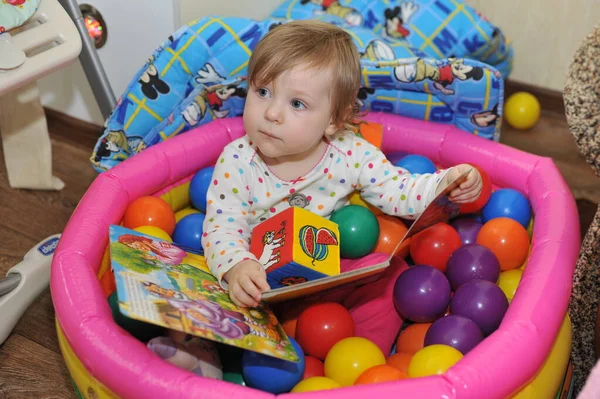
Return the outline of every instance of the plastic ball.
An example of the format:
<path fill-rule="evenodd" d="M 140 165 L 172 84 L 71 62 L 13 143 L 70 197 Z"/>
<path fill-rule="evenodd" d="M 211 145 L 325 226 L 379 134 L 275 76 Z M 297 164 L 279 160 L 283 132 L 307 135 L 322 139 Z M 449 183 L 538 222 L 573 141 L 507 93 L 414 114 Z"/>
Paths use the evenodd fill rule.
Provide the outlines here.
<path fill-rule="evenodd" d="M 527 229 L 528 235 L 531 240 L 533 233 L 533 224 L 534 222 L 533 217 L 532 217 L 529 222 Z"/>
<path fill-rule="evenodd" d="M 319 376 L 315 376 L 302 381 L 297 384 L 291 391 L 292 393 L 309 392 L 334 389 L 343 387 L 338 383 L 330 378 Z"/>
<path fill-rule="evenodd" d="M 531 128 L 536 125 L 540 117 L 541 111 L 541 107 L 537 98 L 532 94 L 525 92 L 517 92 L 510 96 L 507 100 L 504 106 L 504 115 L 506 120 L 513 128 L 521 130 L 526 130 Z"/>
<path fill-rule="evenodd" d="M 373 384 L 399 380 L 407 378 L 407 374 L 396 368 L 387 364 L 375 366 L 364 371 L 356 380 L 354 385 Z"/>
<path fill-rule="evenodd" d="M 411 360 L 409 366 L 408 374 L 410 378 L 423 377 L 442 374 L 464 357 L 458 350 L 450 346 L 437 344 L 425 347 L 414 355 Z"/>
<path fill-rule="evenodd" d="M 496 283 L 500 273 L 500 266 L 497 258 L 491 250 L 478 244 L 469 244 L 461 247 L 454 252 L 448 260 L 446 274 L 453 290 L 457 289 L 463 284 L 471 280 L 477 279 L 481 279 Z"/>
<path fill-rule="evenodd" d="M 364 338 L 358 337 L 349 337 L 340 341 L 333 346 L 327 356 L 325 362 L 325 376 L 337 382 L 343 386 L 349 386 L 353 385 L 358 377 L 366 370 L 374 366 L 386 363 L 385 357 L 378 346 L 372 342 Z"/>
<path fill-rule="evenodd" d="M 324 363 L 320 360 L 314 357 L 310 356 L 305 356 L 305 370 L 301 379 L 305 380 L 312 377 L 319 376 L 324 376 Z"/>
<path fill-rule="evenodd" d="M 123 219 L 123 224 L 125 228 L 134 229 L 141 226 L 155 226 L 160 228 L 169 235 L 172 235 L 175 227 L 175 215 L 170 205 L 165 201 L 159 197 L 147 196 L 143 196 L 133 201 L 126 209 Z"/>
<path fill-rule="evenodd" d="M 386 361 L 387 364 L 398 369 L 408 375 L 408 366 L 413 355 L 413 353 L 398 352 L 388 357 Z M 423 348 L 422 346 L 419 350 Z"/>
<path fill-rule="evenodd" d="M 311 306 L 305 309 L 299 316 L 296 327 L 296 339 L 300 345 L 308 355 L 324 360 L 330 350 L 335 344 L 343 339 L 354 335 L 354 321 L 348 310 L 338 303 L 319 303 Z"/>
<path fill-rule="evenodd" d="M 463 355 L 467 353 L 482 341 L 484 337 L 480 329 L 475 322 L 463 316 L 457 315 L 448 315 L 436 320 L 429 329 L 425 337 L 425 346 L 441 344 L 450 346 L 460 351 Z"/>
<path fill-rule="evenodd" d="M 172 240 L 170 236 L 163 230 L 155 226 L 140 226 L 133 229 L 133 230 L 143 234 L 157 238 L 163 240 L 163 241 L 172 242 Z"/>
<path fill-rule="evenodd" d="M 195 174 L 192 179 L 190 183 L 189 194 L 190 192 L 190 200 L 195 208 L 199 210 L 204 213 L 206 212 L 207 200 L 207 192 L 210 185 L 213 181 L 213 177 L 214 167 L 210 166 L 202 169 Z"/>
<path fill-rule="evenodd" d="M 368 209 L 358 205 L 347 205 L 334 212 L 329 219 L 338 225 L 340 236 L 340 257 L 345 258 L 354 259 L 362 257 L 370 253 L 375 246 L 379 237 L 379 224 L 374 214 Z"/>
<path fill-rule="evenodd" d="M 416 154 L 411 154 L 402 158 L 393 165 L 403 168 L 407 170 L 411 173 L 419 174 L 432 173 L 436 172 L 437 168 L 433 162 L 428 158 L 424 156 Z"/>
<path fill-rule="evenodd" d="M 482 181 L 482 190 L 479 197 L 475 201 L 468 203 L 461 204 L 460 211 L 461 214 L 475 213 L 484 207 L 488 202 L 492 193 L 492 181 L 488 174 L 478 165 L 472 164 L 473 167 L 479 171 Z"/>
<path fill-rule="evenodd" d="M 115 290 L 108 298 L 109 306 L 110 306 L 113 318 L 117 325 L 128 332 L 137 339 L 143 342 L 149 341 L 151 339 L 163 335 L 164 329 L 163 327 L 129 318 L 121 313 L 119 309 L 117 294 Z"/>
<path fill-rule="evenodd" d="M 203 226 L 205 218 L 205 215 L 201 213 L 197 213 L 188 215 L 180 220 L 176 225 L 173 235 L 173 240 L 177 243 L 184 246 L 198 250 L 202 250 L 202 246 L 201 242 L 203 231 Z"/>
<path fill-rule="evenodd" d="M 244 351 L 242 358 L 242 373 L 247 385 L 251 387 L 275 394 L 289 392 L 301 379 L 304 372 L 305 365 L 304 354 L 301 348 L 293 338 L 289 338 L 296 352 L 300 359 L 298 363 L 288 361 L 268 356 L 252 351 Z"/>
<path fill-rule="evenodd" d="M 223 375 L 223 380 L 226 381 L 239 385 L 244 386 L 246 386 L 246 383 L 243 377 L 242 373 L 238 372 L 228 371 L 230 372 L 224 372 Z"/>
<path fill-rule="evenodd" d="M 388 161 L 394 165 L 395 165 L 403 158 L 409 155 L 411 155 L 411 153 L 404 151 L 395 151 L 385 154 Z"/>
<path fill-rule="evenodd" d="M 519 284 L 522 277 L 523 272 L 519 269 L 512 269 L 514 270 L 503 271 L 500 275 L 497 283 L 499 287 L 504 293 L 510 303 L 514 297 Z"/>
<path fill-rule="evenodd" d="M 395 282 L 393 296 L 395 308 L 401 316 L 412 321 L 419 322 L 429 322 L 434 320 L 443 315 L 450 301 L 450 295 L 451 291 L 449 281 L 443 273 L 437 269 L 426 265 L 415 265 L 401 273 Z"/>
<path fill-rule="evenodd" d="M 396 351 L 401 352 L 408 353 L 412 355 L 424 347 L 424 343 L 425 335 L 432 323 L 416 323 L 408 326 L 402 330 L 397 339 L 396 344 Z"/>
<path fill-rule="evenodd" d="M 411 238 L 410 247 L 410 254 L 415 264 L 422 264 L 432 266 L 443 272 L 445 271 L 447 262 L 451 254 L 463 244 L 456 230 L 449 225 L 444 223 L 438 223 L 418 233 Z"/>
<path fill-rule="evenodd" d="M 500 264 L 500 268 L 504 271 L 519 268 L 526 260 L 529 250 L 529 237 L 524 227 L 513 219 L 507 218 L 495 218 L 485 223 L 480 230 L 477 237 L 476 243 L 481 245 L 491 250 L 496 256 Z"/>
<path fill-rule="evenodd" d="M 483 224 L 475 219 L 469 218 L 461 218 L 463 219 L 458 219 L 452 222 L 451 225 L 457 232 L 460 238 L 463 245 L 472 244 L 476 242 L 477 235 Z"/>
<path fill-rule="evenodd" d="M 367 202 L 360 196 L 360 192 L 358 191 L 354 191 L 353 193 L 348 196 L 349 203 L 352 205 L 358 205 L 364 207 L 368 209 L 375 215 L 384 215 L 383 211 L 375 206 L 372 205 Z"/>
<path fill-rule="evenodd" d="M 196 209 L 192 208 L 185 208 L 176 212 L 175 215 L 176 222 L 178 222 L 183 218 L 188 215 L 193 214 L 199 213 L 201 212 Z"/>
<path fill-rule="evenodd" d="M 399 219 L 395 217 L 387 215 L 381 215 L 377 217 L 379 225 L 379 238 L 373 252 L 379 252 L 397 256 L 404 258 L 408 255 L 410 239 L 406 240 L 393 252 L 398 243 L 404 236 L 408 230 L 405 224 Z"/>
<path fill-rule="evenodd" d="M 532 214 L 530 204 L 527 198 L 520 192 L 516 190 L 507 188 L 503 188 L 493 192 L 488 202 L 483 209 L 482 214 L 484 223 L 492 219 L 500 217 L 507 217 L 515 220 L 520 223 L 523 227 L 527 228 L 530 222 Z"/>
<path fill-rule="evenodd" d="M 451 314 L 463 316 L 475 322 L 480 329 L 484 336 L 488 336 L 498 328 L 508 307 L 508 302 L 506 297 L 502 290 L 494 283 L 484 280 L 472 280 L 460 286 L 453 295 L 450 305 Z"/>

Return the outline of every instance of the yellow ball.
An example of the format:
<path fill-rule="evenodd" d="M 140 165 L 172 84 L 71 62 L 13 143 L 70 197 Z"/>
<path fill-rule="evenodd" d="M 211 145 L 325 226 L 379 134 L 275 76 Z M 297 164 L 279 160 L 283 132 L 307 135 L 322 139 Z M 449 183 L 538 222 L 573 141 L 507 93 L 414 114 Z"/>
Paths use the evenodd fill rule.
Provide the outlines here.
<path fill-rule="evenodd" d="M 172 238 L 163 230 L 155 226 L 151 226 L 147 225 L 148 226 L 140 226 L 134 229 L 133 230 L 143 234 L 158 238 L 165 241 L 172 242 Z"/>
<path fill-rule="evenodd" d="M 372 212 L 375 216 L 383 214 L 383 212 L 378 208 L 367 203 L 360 195 L 359 191 L 354 191 L 353 193 L 348 196 L 349 202 L 350 204 L 355 205 L 359 205 L 364 207 L 372 211 Z"/>
<path fill-rule="evenodd" d="M 501 272 L 498 280 L 498 285 L 506 296 L 509 302 L 512 301 L 522 276 L 522 271 L 519 269 L 515 269 Z"/>
<path fill-rule="evenodd" d="M 329 378 L 320 376 L 314 376 L 316 377 L 311 377 L 298 383 L 291 391 L 293 393 L 308 392 L 333 389 L 342 387 L 341 385 L 335 381 Z"/>
<path fill-rule="evenodd" d="M 533 218 L 532 216 L 528 225 L 527 230 L 530 240 L 531 240 L 533 232 Z"/>
<path fill-rule="evenodd" d="M 519 270 L 523 271 L 524 270 L 526 266 L 529 261 L 531 254 L 531 245 L 530 243 L 527 256 L 525 260 L 519 269 Z"/>
<path fill-rule="evenodd" d="M 188 215 L 197 213 L 201 213 L 201 212 L 193 208 L 185 208 L 175 213 L 175 218 L 177 223 L 178 222 L 184 217 Z"/>
<path fill-rule="evenodd" d="M 442 374 L 459 361 L 463 356 L 461 352 L 450 346 L 438 344 L 425 347 L 414 354 L 409 363 L 408 370 L 408 376 L 411 378 L 423 377 Z"/>
<path fill-rule="evenodd" d="M 504 108 L 504 114 L 505 118 L 510 125 L 516 129 L 524 130 L 532 128 L 539 121 L 541 110 L 540 104 L 536 97 L 529 93 L 525 92 L 519 92 L 510 96 L 506 102 Z"/>
<path fill-rule="evenodd" d="M 366 370 L 374 366 L 386 364 L 386 360 L 384 355 L 377 345 L 367 339 L 359 337 L 350 337 L 337 342 L 330 350 L 325 359 L 324 368 L 325 376 L 337 382 L 343 386 L 349 386 L 353 385 L 356 379 Z"/>

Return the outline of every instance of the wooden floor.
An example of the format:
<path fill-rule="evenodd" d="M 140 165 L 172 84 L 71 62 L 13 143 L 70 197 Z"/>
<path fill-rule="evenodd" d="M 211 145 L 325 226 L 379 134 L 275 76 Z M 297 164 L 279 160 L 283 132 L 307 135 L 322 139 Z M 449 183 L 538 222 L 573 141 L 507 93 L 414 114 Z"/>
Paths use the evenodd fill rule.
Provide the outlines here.
<path fill-rule="evenodd" d="M 55 174 L 67 184 L 62 192 L 40 192 L 9 189 L 4 168 L 0 168 L 0 237 L 0 278 L 4 276 L 7 270 L 21 260 L 23 255 L 34 245 L 47 236 L 59 232 L 63 229 L 79 200 L 96 175 L 88 161 L 95 138 L 91 133 L 81 134 L 76 127 L 54 121 L 50 125 L 52 139 Z M 0 348 L 0 399 L 51 398 L 74 398 L 69 377 L 59 351 L 54 326 L 54 314 L 49 292 L 47 289 L 36 302 L 31 306 L 6 342 Z M 518 132 L 505 127 L 502 137 L 503 143 L 537 154 L 553 157 L 577 198 L 584 228 L 593 215 L 600 200 L 600 183 L 579 155 L 568 131 L 564 119 L 559 116 L 545 115 L 537 127 L 530 132 Z M 0 166 L 5 164 L 0 158 Z"/>

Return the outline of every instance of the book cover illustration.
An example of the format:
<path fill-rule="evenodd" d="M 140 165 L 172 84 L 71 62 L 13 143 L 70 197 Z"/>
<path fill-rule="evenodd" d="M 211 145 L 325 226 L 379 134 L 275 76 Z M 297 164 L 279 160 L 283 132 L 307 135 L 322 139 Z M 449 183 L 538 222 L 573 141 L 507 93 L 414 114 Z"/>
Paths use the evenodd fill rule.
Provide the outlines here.
<path fill-rule="evenodd" d="M 253 309 L 237 307 L 230 299 L 228 293 L 209 272 L 203 256 L 182 250 L 179 246 L 120 226 L 112 225 L 110 229 L 110 245 L 111 261 L 114 272 L 120 311 L 127 317 L 181 331 L 213 341 L 238 347 L 294 362 L 300 361 L 283 329 L 270 309 L 265 304 Z"/>

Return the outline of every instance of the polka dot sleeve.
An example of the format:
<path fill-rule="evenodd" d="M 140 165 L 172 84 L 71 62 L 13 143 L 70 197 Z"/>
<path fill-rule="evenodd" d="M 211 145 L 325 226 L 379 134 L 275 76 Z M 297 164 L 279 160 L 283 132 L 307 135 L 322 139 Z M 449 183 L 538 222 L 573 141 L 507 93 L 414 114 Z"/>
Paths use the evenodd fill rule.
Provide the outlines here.
<path fill-rule="evenodd" d="M 381 209 L 384 213 L 409 219 L 413 219 L 419 216 L 430 202 L 434 199 L 437 186 L 448 170 L 439 170 L 433 174 L 411 174 L 405 169 L 396 167 L 387 160 L 385 156 L 378 148 L 361 138 L 354 136 L 348 141 L 351 163 L 350 167 L 357 176 L 357 188 L 361 191 L 361 196 L 364 200 Z"/>
<path fill-rule="evenodd" d="M 226 289 L 228 284 L 223 279 L 223 275 L 239 262 L 249 259 L 257 260 L 255 256 L 249 252 L 251 232 L 247 217 L 242 209 L 242 204 L 248 201 L 250 194 L 250 189 L 247 180 L 248 164 L 245 156 L 229 146 L 224 149 L 217 162 L 213 173 L 213 180 L 207 192 L 207 207 L 202 242 L 207 263 L 212 273 Z"/>

